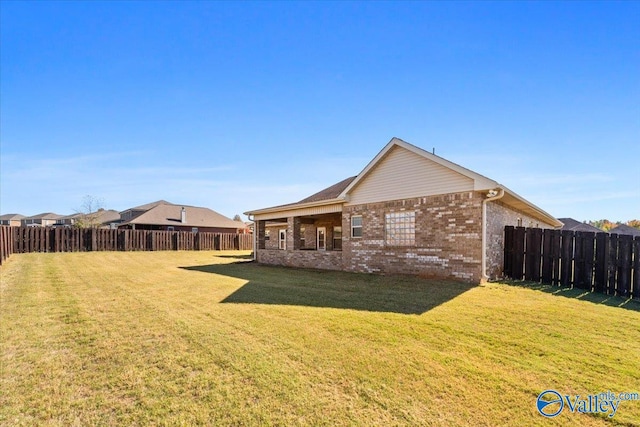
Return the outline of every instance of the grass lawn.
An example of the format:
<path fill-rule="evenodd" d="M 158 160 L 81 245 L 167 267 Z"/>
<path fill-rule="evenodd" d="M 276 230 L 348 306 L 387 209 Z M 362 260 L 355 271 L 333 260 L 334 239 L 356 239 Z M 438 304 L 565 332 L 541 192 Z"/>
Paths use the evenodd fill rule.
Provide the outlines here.
<path fill-rule="evenodd" d="M 297 270 L 238 263 L 238 252 L 99 252 L 13 255 L 0 269 L 0 330 L 1 334 L 0 425 L 199 425 L 546 425 L 640 425 L 640 401 L 623 401 L 614 417 L 563 412 L 554 420 L 538 415 L 535 404 L 538 393 L 548 389 L 581 396 L 603 392 L 640 392 L 640 304 L 602 296 L 583 297 L 577 292 L 542 287 L 493 284 L 478 286 L 413 278 Z"/>

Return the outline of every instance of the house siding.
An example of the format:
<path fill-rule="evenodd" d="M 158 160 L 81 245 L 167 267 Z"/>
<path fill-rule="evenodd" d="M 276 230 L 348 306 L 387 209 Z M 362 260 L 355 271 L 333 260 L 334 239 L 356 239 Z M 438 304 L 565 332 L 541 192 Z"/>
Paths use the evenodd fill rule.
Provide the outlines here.
<path fill-rule="evenodd" d="M 503 277 L 504 253 L 504 232 L 505 226 L 516 226 L 521 225 L 525 227 L 533 227 L 547 229 L 555 228 L 551 225 L 543 222 L 520 211 L 508 207 L 499 201 L 487 202 L 487 236 L 486 247 L 487 253 L 486 268 L 487 274 L 490 279 L 497 279 Z"/>
<path fill-rule="evenodd" d="M 467 177 L 451 169 L 416 154 L 402 147 L 397 146 L 392 149 L 386 155 L 366 177 L 351 190 L 348 205 L 355 205 L 393 200 L 404 199 L 441 194 L 469 191 L 474 190 L 474 181 Z"/>
<path fill-rule="evenodd" d="M 375 273 L 399 273 L 459 280 L 478 283 L 481 279 L 482 197 L 480 193 L 465 191 L 465 192 L 345 206 L 343 214 L 343 258 L 344 268 L 349 271 Z M 410 247 L 390 246 L 386 245 L 384 226 L 386 212 L 415 211 L 416 215 L 415 245 Z M 350 220 L 353 215 L 363 215 L 363 238 L 351 238 Z"/>

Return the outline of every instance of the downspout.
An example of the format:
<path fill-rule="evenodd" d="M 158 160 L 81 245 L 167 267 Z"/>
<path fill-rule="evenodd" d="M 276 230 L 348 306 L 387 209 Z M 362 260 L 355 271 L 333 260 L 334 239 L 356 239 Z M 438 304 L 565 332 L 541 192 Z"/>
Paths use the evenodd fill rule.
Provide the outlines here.
<path fill-rule="evenodd" d="M 494 201 L 502 198 L 505 194 L 504 189 L 500 188 L 497 190 L 490 190 L 486 197 L 482 202 L 482 281 L 485 281 L 489 279 L 487 272 L 487 253 L 486 255 L 487 247 L 487 209 L 486 207 L 488 202 Z"/>
<path fill-rule="evenodd" d="M 257 261 L 257 230 L 257 225 L 254 219 L 250 213 L 247 217 L 249 220 L 254 222 L 253 241 L 253 261 Z"/>

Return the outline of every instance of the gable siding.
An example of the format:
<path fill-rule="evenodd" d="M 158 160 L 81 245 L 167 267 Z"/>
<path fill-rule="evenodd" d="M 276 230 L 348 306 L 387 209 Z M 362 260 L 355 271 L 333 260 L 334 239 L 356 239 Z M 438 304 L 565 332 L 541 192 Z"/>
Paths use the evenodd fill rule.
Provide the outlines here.
<path fill-rule="evenodd" d="M 474 185 L 473 180 L 461 174 L 416 154 L 402 147 L 394 147 L 387 155 L 349 194 L 350 198 L 347 205 L 352 205 L 434 195 L 469 191 L 473 191 Z"/>

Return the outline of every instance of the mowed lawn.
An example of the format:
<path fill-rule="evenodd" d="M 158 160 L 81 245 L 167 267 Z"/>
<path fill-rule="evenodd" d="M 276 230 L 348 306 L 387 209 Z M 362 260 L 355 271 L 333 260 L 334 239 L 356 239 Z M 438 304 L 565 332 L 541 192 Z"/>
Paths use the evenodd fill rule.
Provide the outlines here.
<path fill-rule="evenodd" d="M 568 395 L 640 391 L 640 304 L 601 296 L 582 298 L 578 292 L 502 284 L 476 286 L 406 277 L 380 276 L 267 267 L 245 262 L 249 254 L 208 252 L 14 254 L 0 269 L 1 341 L 0 425 L 399 425 L 576 425 L 640 425 L 640 401 L 622 402 L 614 418 L 564 412 L 554 420 L 538 415 L 535 404 L 538 393 L 551 388 Z"/>

